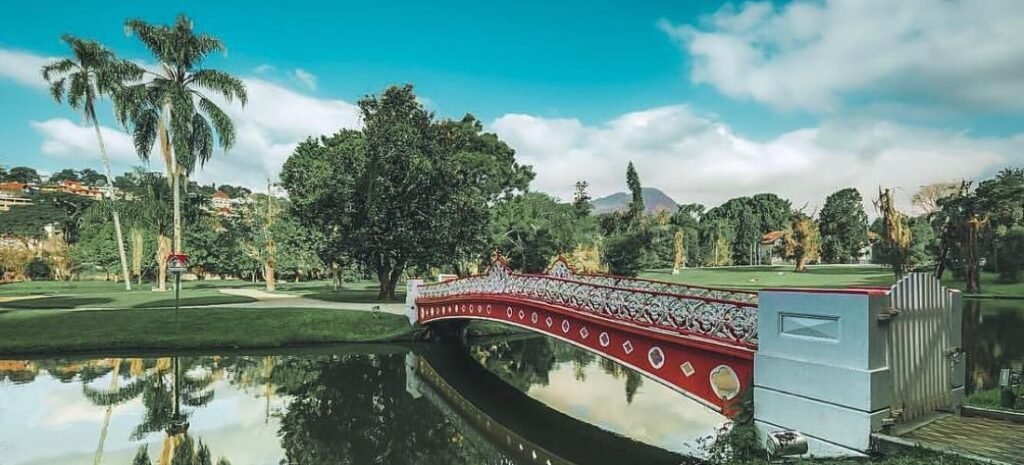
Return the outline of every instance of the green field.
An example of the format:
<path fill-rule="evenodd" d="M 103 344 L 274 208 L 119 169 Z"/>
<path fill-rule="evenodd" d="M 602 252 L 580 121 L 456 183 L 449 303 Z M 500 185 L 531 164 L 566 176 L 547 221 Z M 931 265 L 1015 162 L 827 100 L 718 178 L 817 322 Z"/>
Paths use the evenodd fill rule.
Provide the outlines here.
<path fill-rule="evenodd" d="M 56 310 L 20 311 L 0 310 L 0 354 L 57 353 L 91 351 L 235 348 L 267 348 L 328 343 L 399 340 L 409 336 L 411 329 L 404 316 L 348 310 L 268 308 L 253 309 L 239 308 L 206 307 L 181 309 L 176 321 L 174 309 L 83 310 L 71 312 Z"/>
<path fill-rule="evenodd" d="M 174 307 L 174 293 L 170 290 L 163 292 L 152 291 L 148 285 L 133 287 L 133 291 L 125 291 L 122 284 L 100 281 L 31 281 L 0 285 L 0 308 L 27 309 L 118 309 Z M 218 289 L 224 287 L 241 287 L 246 284 L 252 284 L 242 281 L 217 281 L 218 285 L 211 285 L 212 281 L 183 283 L 181 297 L 181 306 L 219 305 L 252 302 L 252 298 L 222 294 Z"/>
<path fill-rule="evenodd" d="M 696 268 L 684 269 L 677 275 L 672 275 L 669 269 L 649 270 L 641 274 L 643 278 L 705 286 L 747 289 L 758 289 L 778 287 L 839 288 L 863 286 L 890 286 L 894 281 L 893 275 L 890 269 L 872 265 L 831 265 L 809 266 L 807 272 L 795 273 L 791 265 L 785 266 L 746 266 L 711 268 Z M 995 273 L 982 273 L 982 296 L 991 297 L 1024 297 L 1024 283 L 1000 283 Z M 952 273 L 947 273 L 943 280 L 944 285 L 963 290 L 964 283 L 953 278 Z"/>

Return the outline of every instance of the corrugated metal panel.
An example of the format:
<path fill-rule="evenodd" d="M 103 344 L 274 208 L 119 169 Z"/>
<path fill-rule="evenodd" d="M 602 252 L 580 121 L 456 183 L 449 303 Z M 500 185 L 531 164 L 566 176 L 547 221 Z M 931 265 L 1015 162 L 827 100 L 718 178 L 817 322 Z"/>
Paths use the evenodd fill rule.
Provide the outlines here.
<path fill-rule="evenodd" d="M 889 357 L 894 386 L 893 411 L 902 413 L 897 416 L 898 423 L 911 421 L 951 404 L 951 388 L 950 365 L 946 352 L 950 349 L 953 310 L 957 300 L 953 298 L 952 291 L 945 289 L 931 273 L 911 273 L 892 287 L 891 305 L 899 314 L 891 319 L 889 337 Z"/>

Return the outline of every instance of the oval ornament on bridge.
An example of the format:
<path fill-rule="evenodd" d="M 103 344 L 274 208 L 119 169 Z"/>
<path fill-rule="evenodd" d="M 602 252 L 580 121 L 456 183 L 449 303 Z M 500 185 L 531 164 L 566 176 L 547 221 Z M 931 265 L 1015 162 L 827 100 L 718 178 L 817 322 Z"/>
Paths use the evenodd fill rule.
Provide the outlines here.
<path fill-rule="evenodd" d="M 648 353 L 648 360 L 652 367 L 656 369 L 659 369 L 663 367 L 665 362 L 665 356 L 663 351 L 658 347 L 652 347 Z"/>
<path fill-rule="evenodd" d="M 710 384 L 715 394 L 721 399 L 726 401 L 731 400 L 739 394 L 741 389 L 740 382 L 737 375 L 733 369 L 726 365 L 719 365 L 710 372 Z"/>

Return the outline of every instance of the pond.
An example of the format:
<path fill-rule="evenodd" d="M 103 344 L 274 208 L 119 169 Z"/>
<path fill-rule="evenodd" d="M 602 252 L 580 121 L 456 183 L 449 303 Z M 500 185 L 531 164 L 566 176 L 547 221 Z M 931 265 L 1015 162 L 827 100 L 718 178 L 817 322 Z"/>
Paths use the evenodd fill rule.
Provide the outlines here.
<path fill-rule="evenodd" d="M 139 457 L 153 463 L 202 463 L 204 454 L 236 464 L 519 464 L 686 463 L 688 455 L 700 455 L 702 438 L 714 434 L 724 418 L 693 401 L 622 366 L 567 345 L 539 337 L 505 337 L 476 342 L 467 349 L 451 345 L 354 345 L 302 351 L 259 354 L 152 356 L 50 360 L 0 360 L 0 465 L 132 464 Z"/>
<path fill-rule="evenodd" d="M 968 404 L 984 407 L 1001 408 L 999 400 L 999 375 L 1001 369 L 1010 369 L 1016 372 L 1024 371 L 1024 300 L 998 299 L 965 299 L 964 304 L 963 339 L 964 348 L 967 354 L 967 382 Z M 1024 406 L 1018 401 L 1018 408 Z"/>

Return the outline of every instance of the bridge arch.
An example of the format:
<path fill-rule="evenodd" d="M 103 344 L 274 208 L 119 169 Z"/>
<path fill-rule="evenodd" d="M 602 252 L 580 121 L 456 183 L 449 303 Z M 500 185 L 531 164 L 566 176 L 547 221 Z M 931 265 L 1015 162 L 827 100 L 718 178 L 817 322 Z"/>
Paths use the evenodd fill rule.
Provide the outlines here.
<path fill-rule="evenodd" d="M 618 362 L 707 406 L 728 416 L 736 414 L 736 405 L 744 391 L 751 388 L 754 352 L 756 348 L 756 304 L 709 296 L 720 291 L 736 295 L 735 291 L 666 284 L 658 288 L 657 282 L 599 275 L 578 275 L 561 259 L 545 275 L 514 274 L 499 256 L 484 274 L 409 289 L 414 318 L 420 324 L 459 320 L 479 320 L 511 325 L 560 340 Z"/>

